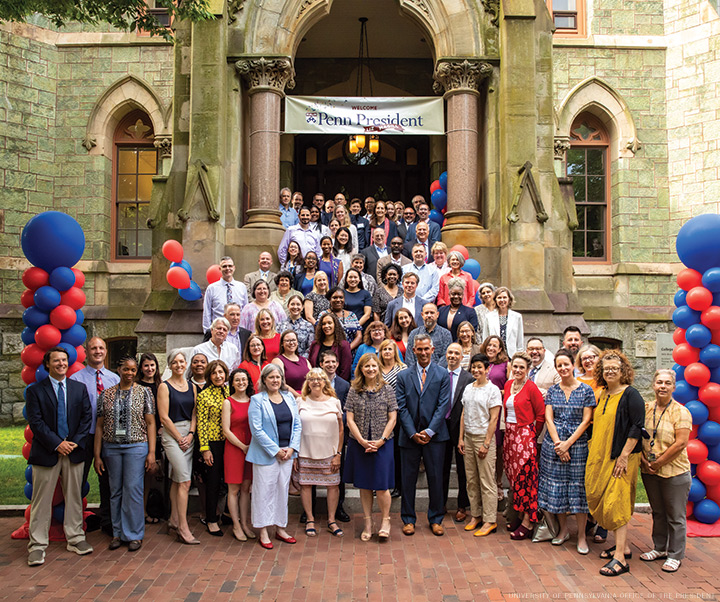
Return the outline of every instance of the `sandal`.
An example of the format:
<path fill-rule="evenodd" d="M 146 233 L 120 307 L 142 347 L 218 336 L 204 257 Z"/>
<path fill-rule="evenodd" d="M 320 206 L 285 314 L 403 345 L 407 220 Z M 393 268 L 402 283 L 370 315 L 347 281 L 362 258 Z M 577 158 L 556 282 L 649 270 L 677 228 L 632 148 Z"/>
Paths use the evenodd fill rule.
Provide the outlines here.
<path fill-rule="evenodd" d="M 158 524 L 160 519 L 153 517 L 146 516 L 145 519 L 145 524 Z"/>
<path fill-rule="evenodd" d="M 681 560 L 672 558 L 667 558 L 665 562 L 661 568 L 665 572 L 671 573 L 677 571 L 681 564 Z"/>
<path fill-rule="evenodd" d="M 390 529 L 390 517 L 384 517 L 382 520 L 381 527 L 378 533 L 379 541 L 386 541 L 389 539 Z"/>
<path fill-rule="evenodd" d="M 363 529 L 360 537 L 361 541 L 366 542 L 370 541 L 372 538 L 372 516 L 365 516 L 364 518 L 365 522 L 370 524 L 369 532 Z"/>
<path fill-rule="evenodd" d="M 643 561 L 650 562 L 659 559 L 667 559 L 667 552 L 662 552 L 654 549 L 652 550 L 641 554 L 639 558 Z"/>
<path fill-rule="evenodd" d="M 607 539 L 607 530 L 598 525 L 596 529 L 595 534 L 593 538 L 594 543 L 605 543 Z"/>
<path fill-rule="evenodd" d="M 336 522 L 332 521 L 333 522 L 328 522 L 327 527 L 328 532 L 337 537 L 343 537 L 344 533 L 338 526 Z M 331 527 L 331 525 L 335 525 L 335 528 Z M 309 521 L 307 522 L 311 522 L 313 521 Z"/>
<path fill-rule="evenodd" d="M 515 531 L 511 532 L 510 536 L 512 540 L 522 540 L 527 538 L 531 536 L 533 530 L 532 528 L 528 528 L 521 524 Z"/>
<path fill-rule="evenodd" d="M 614 558 L 605 565 L 599 571 L 601 575 L 608 577 L 615 577 L 629 572 L 630 568 L 628 563 L 624 564 Z M 620 567 L 618 571 L 616 568 Z"/>
<path fill-rule="evenodd" d="M 613 546 L 601 552 L 599 556 L 602 559 L 610 559 L 614 557 L 614 553 L 616 549 L 616 546 Z M 624 554 L 625 559 L 632 559 L 632 550 L 631 552 Z"/>
<path fill-rule="evenodd" d="M 306 536 L 311 537 L 315 537 L 317 536 L 317 532 L 315 528 L 314 527 L 315 521 L 313 520 L 308 520 L 306 521 L 305 532 Z M 312 527 L 308 526 L 312 524 L 313 525 Z"/>

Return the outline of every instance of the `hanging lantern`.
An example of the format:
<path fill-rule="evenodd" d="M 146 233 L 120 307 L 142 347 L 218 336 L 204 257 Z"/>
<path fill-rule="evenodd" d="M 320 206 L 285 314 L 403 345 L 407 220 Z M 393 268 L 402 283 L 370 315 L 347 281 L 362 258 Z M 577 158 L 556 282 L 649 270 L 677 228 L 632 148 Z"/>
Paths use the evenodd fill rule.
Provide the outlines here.
<path fill-rule="evenodd" d="M 379 137 L 375 135 L 370 136 L 369 145 L 369 152 L 375 154 L 379 152 L 380 145 L 379 141 Z"/>
<path fill-rule="evenodd" d="M 349 143 L 349 150 L 351 154 L 357 154 L 359 150 L 356 141 L 355 136 L 350 136 Z"/>

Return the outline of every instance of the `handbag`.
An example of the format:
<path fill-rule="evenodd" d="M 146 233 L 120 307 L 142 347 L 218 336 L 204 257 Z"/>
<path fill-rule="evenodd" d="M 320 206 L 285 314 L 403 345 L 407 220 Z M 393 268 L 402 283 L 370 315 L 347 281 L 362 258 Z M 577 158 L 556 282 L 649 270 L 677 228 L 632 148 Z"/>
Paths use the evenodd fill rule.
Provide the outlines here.
<path fill-rule="evenodd" d="M 559 532 L 559 523 L 555 515 L 542 509 L 542 519 L 536 525 L 533 532 L 532 541 L 534 543 L 542 542 L 551 540 L 555 538 Z"/>
<path fill-rule="evenodd" d="M 301 486 L 299 482 L 299 474 L 294 465 L 292 470 L 289 485 L 289 495 L 295 496 L 299 496 L 301 491 Z"/>

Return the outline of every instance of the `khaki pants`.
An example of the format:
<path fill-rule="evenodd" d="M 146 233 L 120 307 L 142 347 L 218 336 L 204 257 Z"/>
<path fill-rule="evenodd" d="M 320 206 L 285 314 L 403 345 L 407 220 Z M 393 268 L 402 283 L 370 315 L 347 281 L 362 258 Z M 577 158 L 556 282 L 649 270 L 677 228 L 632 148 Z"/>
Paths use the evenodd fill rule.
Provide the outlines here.
<path fill-rule="evenodd" d="M 68 456 L 59 455 L 57 465 L 50 467 L 32 465 L 32 481 L 33 487 L 29 528 L 29 538 L 28 551 L 45 550 L 49 542 L 49 529 L 52 516 L 52 501 L 57 482 L 60 476 L 65 505 L 63 526 L 67 543 L 74 544 L 85 539 L 83 523 L 82 497 L 81 492 L 84 463 L 72 463 Z"/>
<path fill-rule="evenodd" d="M 486 457 L 482 459 L 478 456 L 478 451 L 485 440 L 486 434 L 474 435 L 466 432 L 464 438 L 465 452 L 464 459 L 467 482 L 467 490 L 472 518 L 482 518 L 484 522 L 497 523 L 497 486 L 495 478 L 496 444 L 494 435 Z"/>

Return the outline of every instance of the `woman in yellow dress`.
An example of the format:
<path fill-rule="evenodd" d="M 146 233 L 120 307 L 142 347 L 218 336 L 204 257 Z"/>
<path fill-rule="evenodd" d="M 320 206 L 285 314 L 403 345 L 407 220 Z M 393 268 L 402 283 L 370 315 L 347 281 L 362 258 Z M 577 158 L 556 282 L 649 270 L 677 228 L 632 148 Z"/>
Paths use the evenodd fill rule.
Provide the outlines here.
<path fill-rule="evenodd" d="M 626 560 L 631 554 L 627 540 L 627 527 L 634 509 L 636 483 L 640 462 L 641 442 L 645 416 L 644 401 L 638 391 L 631 386 L 635 372 L 625 355 L 616 350 L 607 350 L 602 353 L 595 370 L 595 380 L 599 389 L 596 394 L 597 404 L 594 414 L 593 435 L 590 441 L 585 480 L 589 510 L 600 526 L 615 532 L 615 546 L 601 553 L 601 558 L 610 560 L 600 570 L 601 575 L 613 577 L 630 571 L 630 567 Z"/>

